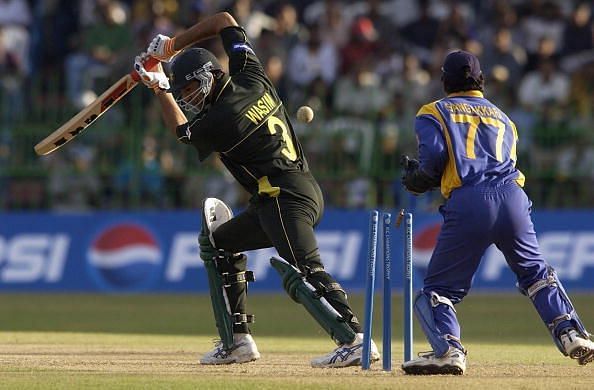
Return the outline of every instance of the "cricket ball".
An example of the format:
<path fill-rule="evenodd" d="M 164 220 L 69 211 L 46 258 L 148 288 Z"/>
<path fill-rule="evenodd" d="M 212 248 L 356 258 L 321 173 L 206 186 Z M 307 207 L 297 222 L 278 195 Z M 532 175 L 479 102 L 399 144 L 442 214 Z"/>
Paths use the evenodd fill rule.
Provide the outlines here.
<path fill-rule="evenodd" d="M 297 111 L 297 118 L 300 122 L 307 123 L 311 122 L 313 120 L 314 116 L 314 112 L 311 107 L 307 106 L 301 106 Z"/>

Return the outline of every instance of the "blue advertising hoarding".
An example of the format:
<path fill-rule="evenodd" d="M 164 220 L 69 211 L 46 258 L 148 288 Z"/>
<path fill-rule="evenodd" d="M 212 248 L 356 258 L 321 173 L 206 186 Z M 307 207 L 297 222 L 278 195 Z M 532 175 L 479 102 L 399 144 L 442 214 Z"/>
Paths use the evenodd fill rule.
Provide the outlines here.
<path fill-rule="evenodd" d="M 197 238 L 200 222 L 198 212 L 161 212 L 123 213 L 101 212 L 85 214 L 18 213 L 0 214 L 0 291 L 57 291 L 114 292 L 208 292 L 208 286 L 203 264 L 199 257 Z M 581 212 L 538 212 L 533 215 L 542 252 L 569 289 L 594 290 L 594 211 Z M 327 270 L 339 280 L 348 291 L 361 291 L 365 285 L 364 277 L 367 257 L 368 211 L 328 210 L 317 231 L 320 251 Z M 441 218 L 438 214 L 414 213 L 413 256 L 416 288 L 422 285 L 422 277 L 441 226 Z M 488 250 L 474 279 L 473 289 L 515 290 L 515 279 L 500 253 L 493 247 Z M 257 282 L 250 284 L 250 291 L 282 291 L 281 280 L 269 264 L 270 257 L 277 254 L 272 248 L 247 253 L 249 269 L 254 270 Z M 395 288 L 401 287 L 402 271 L 402 229 L 392 227 L 392 281 Z"/>

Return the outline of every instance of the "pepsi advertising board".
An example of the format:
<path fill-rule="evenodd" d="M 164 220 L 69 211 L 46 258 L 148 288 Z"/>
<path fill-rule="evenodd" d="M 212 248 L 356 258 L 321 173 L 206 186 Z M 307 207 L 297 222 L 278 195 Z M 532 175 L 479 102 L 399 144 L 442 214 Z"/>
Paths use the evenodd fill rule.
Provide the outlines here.
<path fill-rule="evenodd" d="M 199 255 L 197 237 L 200 226 L 199 211 L 177 212 L 110 213 L 102 212 L 85 214 L 15 213 L 0 214 L 0 291 L 68 291 L 126 293 L 149 292 L 192 292 L 207 293 L 208 287 L 205 269 Z M 540 212 L 533 215 L 542 253 L 547 261 L 556 269 L 559 276 L 569 289 L 594 290 L 594 212 Z M 327 270 L 349 291 L 360 291 L 364 290 L 368 247 L 369 212 L 365 211 L 328 210 L 316 231 L 320 252 Z M 415 289 L 421 287 L 423 277 L 441 226 L 441 216 L 437 214 L 414 213 L 413 252 Z M 515 287 L 515 277 L 506 264 L 500 252 L 492 246 L 486 253 L 475 276 L 472 289 L 512 291 Z M 269 264 L 270 257 L 276 255 L 274 248 L 248 252 L 248 269 L 254 270 L 256 282 L 250 284 L 250 291 L 282 292 L 281 278 Z M 403 228 L 392 227 L 392 281 L 395 288 L 402 286 Z M 378 258 L 377 276 L 381 275 L 381 263 Z"/>

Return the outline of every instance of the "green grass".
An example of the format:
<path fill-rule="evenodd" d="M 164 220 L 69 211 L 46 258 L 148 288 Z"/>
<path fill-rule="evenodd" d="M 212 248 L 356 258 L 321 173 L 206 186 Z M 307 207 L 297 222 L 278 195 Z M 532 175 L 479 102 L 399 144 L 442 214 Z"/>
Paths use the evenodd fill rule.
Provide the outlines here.
<path fill-rule="evenodd" d="M 252 329 L 263 357 L 260 361 L 244 365 L 209 367 L 197 364 L 198 357 L 211 347 L 216 334 L 208 296 L 191 295 L 64 295 L 2 294 L 0 298 L 0 388 L 46 389 L 51 388 L 167 388 L 234 389 L 383 388 L 540 388 L 549 387 L 592 388 L 592 366 L 581 367 L 561 355 L 555 348 L 547 331 L 527 299 L 519 295 L 473 295 L 457 308 L 463 331 L 463 342 L 469 350 L 469 369 L 465 377 L 406 377 L 398 368 L 402 357 L 401 299 L 394 296 L 393 317 L 393 371 L 385 374 L 378 363 L 368 373 L 356 368 L 336 370 L 311 369 L 308 359 L 328 351 L 334 346 L 304 310 L 284 295 L 251 295 L 249 310 L 257 316 Z M 574 302 L 584 322 L 594 326 L 594 295 L 575 295 Z M 415 327 L 415 352 L 429 349 L 420 331 Z M 374 339 L 381 345 L 381 325 L 379 311 L 375 316 Z M 356 295 L 350 298 L 357 312 L 362 312 L 362 296 Z M 379 298 L 375 308 L 382 307 Z"/>

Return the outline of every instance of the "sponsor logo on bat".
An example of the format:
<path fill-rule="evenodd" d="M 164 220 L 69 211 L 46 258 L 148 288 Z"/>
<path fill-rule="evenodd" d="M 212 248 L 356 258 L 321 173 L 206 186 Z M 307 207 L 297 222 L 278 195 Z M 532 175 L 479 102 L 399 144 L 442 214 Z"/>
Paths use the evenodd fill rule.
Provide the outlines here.
<path fill-rule="evenodd" d="M 126 79 L 117 89 L 116 89 L 107 97 L 101 102 L 101 107 L 100 111 L 101 113 L 105 111 L 107 109 L 116 101 L 122 96 L 123 96 L 128 89 L 129 89 L 128 84 Z"/>
<path fill-rule="evenodd" d="M 84 126 L 80 126 L 71 131 L 68 132 L 62 137 L 55 142 L 54 143 L 55 146 L 61 146 L 66 143 L 71 139 L 79 134 L 91 124 L 98 116 L 97 114 L 93 114 L 87 118 L 83 120 L 85 124 Z"/>

